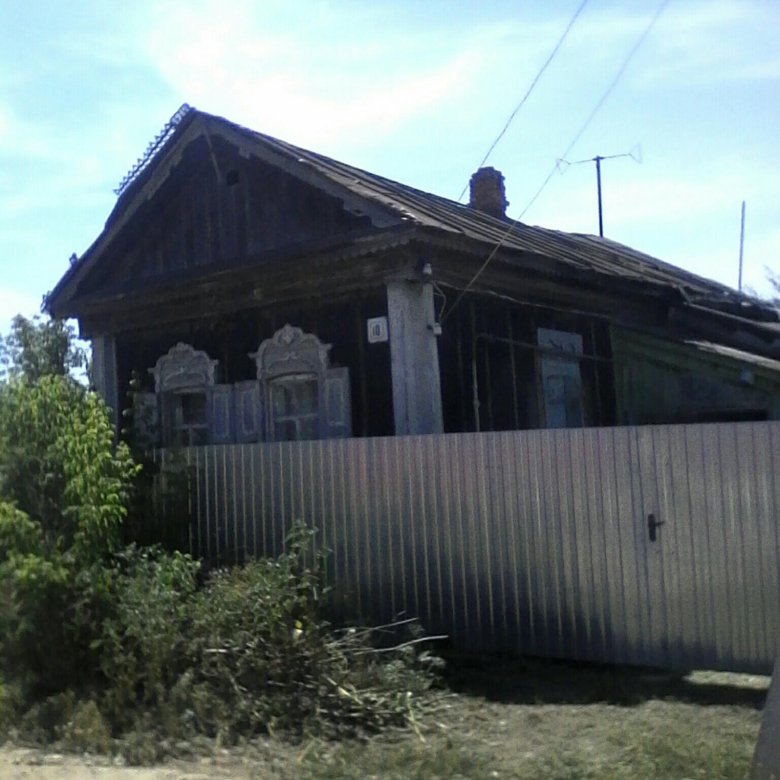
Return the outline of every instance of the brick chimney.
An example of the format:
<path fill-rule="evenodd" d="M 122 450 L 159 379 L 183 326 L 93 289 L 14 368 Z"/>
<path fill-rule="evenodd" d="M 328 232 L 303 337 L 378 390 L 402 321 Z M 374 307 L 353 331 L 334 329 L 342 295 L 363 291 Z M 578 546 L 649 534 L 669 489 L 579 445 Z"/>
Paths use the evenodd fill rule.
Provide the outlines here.
<path fill-rule="evenodd" d="M 504 177 L 501 172 L 491 167 L 483 167 L 473 174 L 470 180 L 470 197 L 469 206 L 472 208 L 500 219 L 506 219 L 506 208 L 508 204 L 505 194 Z"/>

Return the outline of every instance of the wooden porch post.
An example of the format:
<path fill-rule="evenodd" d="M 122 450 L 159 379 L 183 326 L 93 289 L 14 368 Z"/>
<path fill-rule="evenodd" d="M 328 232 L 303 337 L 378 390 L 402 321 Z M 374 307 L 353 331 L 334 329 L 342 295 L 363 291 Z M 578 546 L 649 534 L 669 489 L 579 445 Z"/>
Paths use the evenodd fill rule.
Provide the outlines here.
<path fill-rule="evenodd" d="M 118 385 L 115 337 L 111 334 L 96 335 L 92 340 L 92 381 L 96 390 L 106 403 L 110 411 L 112 423 L 116 426 L 121 412 Z"/>
<path fill-rule="evenodd" d="M 436 338 L 433 329 L 434 317 L 433 291 L 430 284 L 416 281 L 395 281 L 387 283 L 387 296 L 394 418 L 396 435 L 441 433 L 443 429 L 439 365 Z"/>

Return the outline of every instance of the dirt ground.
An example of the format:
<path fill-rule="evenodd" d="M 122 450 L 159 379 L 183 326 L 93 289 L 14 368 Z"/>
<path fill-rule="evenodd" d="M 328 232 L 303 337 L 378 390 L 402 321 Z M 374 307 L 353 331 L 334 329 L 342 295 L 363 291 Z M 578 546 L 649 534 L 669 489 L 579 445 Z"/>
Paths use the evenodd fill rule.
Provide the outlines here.
<path fill-rule="evenodd" d="M 156 767 L 136 767 L 118 766 L 111 758 L 67 755 L 24 748 L 6 747 L 0 749 L 0 780 L 76 780 L 96 778 L 103 780 L 218 780 L 271 777 L 275 777 L 273 766 L 261 761 L 247 759 L 229 753 L 189 760 L 175 760 Z"/>
<path fill-rule="evenodd" d="M 9 745 L 0 748 L 0 780 L 59 780 L 89 778 L 108 780 L 184 780 L 338 778 L 415 778 L 642 777 L 745 777 L 759 729 L 762 705 L 769 683 L 769 677 L 696 672 L 686 678 L 543 663 L 526 667 L 519 675 L 500 667 L 471 669 L 449 681 L 449 689 L 417 734 L 345 745 L 309 741 L 296 746 L 266 737 L 230 751 L 213 747 L 184 759 L 171 759 L 155 767 L 125 767 L 121 758 L 73 755 Z M 458 762 L 475 757 L 479 761 L 461 774 Z M 687 769 L 678 775 L 678 765 Z"/>

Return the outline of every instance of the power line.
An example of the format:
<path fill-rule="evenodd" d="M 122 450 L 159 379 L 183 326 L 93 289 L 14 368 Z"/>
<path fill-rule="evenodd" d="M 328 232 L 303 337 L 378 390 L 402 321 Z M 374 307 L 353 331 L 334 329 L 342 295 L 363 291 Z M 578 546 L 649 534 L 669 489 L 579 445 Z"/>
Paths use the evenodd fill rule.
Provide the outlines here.
<path fill-rule="evenodd" d="M 592 110 L 579 130 L 559 159 L 565 159 L 584 133 L 616 86 L 634 56 L 657 22 L 670 0 L 662 0 L 653 17 L 622 63 L 615 76 Z M 519 221 L 538 198 L 557 170 L 557 161 L 535 194 L 517 218 Z"/>
<path fill-rule="evenodd" d="M 476 169 L 481 168 L 487 160 L 494 149 L 505 134 L 518 113 L 531 94 L 539 80 L 558 52 L 577 19 L 587 4 L 589 0 L 582 0 L 555 46 L 534 78 L 523 97 L 510 115 L 502 129 L 487 151 Z M 457 200 L 461 201 L 469 185 L 467 181 Z"/>
<path fill-rule="evenodd" d="M 565 158 L 576 144 L 616 86 L 634 56 L 657 22 L 670 0 L 662 0 L 651 20 L 623 61 L 614 77 L 564 152 L 558 159 L 543 183 L 515 221 L 511 221 L 486 259 L 468 283 L 442 318 L 442 323 L 451 314 L 492 260 L 528 210 L 548 184 L 558 168 L 558 160 Z"/>

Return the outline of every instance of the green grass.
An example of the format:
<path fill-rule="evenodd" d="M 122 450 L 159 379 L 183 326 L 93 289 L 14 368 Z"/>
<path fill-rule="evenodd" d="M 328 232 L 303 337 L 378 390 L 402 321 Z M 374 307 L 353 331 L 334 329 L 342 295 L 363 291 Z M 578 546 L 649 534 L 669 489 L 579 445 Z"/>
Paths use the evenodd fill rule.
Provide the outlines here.
<path fill-rule="evenodd" d="M 567 780 L 595 779 L 614 780 L 660 780 L 669 779 L 744 780 L 748 775 L 758 724 L 757 719 L 721 706 L 702 712 L 700 707 L 672 702 L 651 702 L 626 712 L 607 705 L 553 705 L 511 713 L 506 727 L 497 731 L 491 722 L 475 723 L 473 712 L 452 735 L 429 735 L 424 743 L 411 736 L 391 744 L 379 738 L 363 744 L 309 747 L 299 766 L 301 780 L 380 780 L 437 780 L 447 778 L 477 779 L 496 778 Z"/>
<path fill-rule="evenodd" d="M 765 677 L 698 672 L 684 677 L 637 670 L 547 662 L 508 664 L 480 660 L 472 666 L 463 661 L 453 666 L 448 682 L 454 693 L 428 720 L 423 742 L 414 734 L 390 741 L 381 737 L 362 743 L 331 745 L 311 742 L 300 754 L 298 776 L 307 780 L 410 778 L 416 780 L 497 778 L 567 780 L 673 780 L 744 780 L 748 775 L 761 718 L 761 708 L 769 680 Z"/>
<path fill-rule="evenodd" d="M 369 780 L 381 778 L 387 780 L 481 780 L 490 777 L 489 763 L 482 755 L 469 753 L 467 748 L 461 748 L 449 742 L 439 740 L 424 743 L 417 739 L 407 738 L 395 743 L 388 743 L 378 740 L 363 744 L 342 745 L 328 748 L 319 744 L 316 750 L 309 750 L 301 765 L 300 780 Z"/>
<path fill-rule="evenodd" d="M 460 659 L 450 664 L 443 689 L 433 695 L 429 711 L 419 719 L 419 732 L 392 730 L 364 740 L 329 741 L 322 738 L 292 742 L 269 735 L 226 750 L 205 738 L 186 751 L 173 750 L 173 756 L 213 754 L 215 776 L 283 780 L 584 780 L 743 780 L 748 776 L 769 681 L 768 677 L 702 672 L 683 677 L 644 670 L 535 661 L 505 663 L 480 659 Z M 71 726 L 64 735 L 67 747 L 94 750 L 95 734 L 103 741 L 107 736 L 94 708 L 86 704 L 74 711 Z M 161 758 L 154 722 L 148 722 L 113 746 L 132 763 L 156 762 Z M 184 760 L 176 765 L 185 775 L 190 771 Z M 160 773 L 172 771 L 172 767 L 160 767 Z"/>

